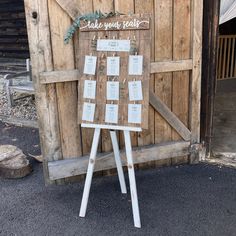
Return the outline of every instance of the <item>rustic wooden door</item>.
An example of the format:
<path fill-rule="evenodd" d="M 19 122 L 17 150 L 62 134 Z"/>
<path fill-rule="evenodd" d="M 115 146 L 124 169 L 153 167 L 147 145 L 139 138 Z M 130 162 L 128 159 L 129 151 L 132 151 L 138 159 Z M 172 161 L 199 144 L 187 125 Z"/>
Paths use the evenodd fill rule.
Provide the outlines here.
<path fill-rule="evenodd" d="M 202 0 L 76 0 L 25 0 L 25 6 L 33 75 L 36 92 L 36 96 L 42 151 L 45 160 L 44 165 L 45 179 L 47 183 L 63 182 L 65 178 L 85 174 L 88 161 L 87 155 L 91 146 L 93 130 L 80 128 L 77 124 L 77 112 L 78 50 L 78 33 L 68 45 L 64 44 L 63 39 L 68 28 L 77 16 L 97 10 L 104 12 L 112 12 L 116 11 L 127 14 L 152 13 L 152 54 L 150 90 L 149 125 L 149 129 L 139 134 L 132 133 L 132 144 L 137 147 L 134 151 L 134 162 L 138 164 L 157 161 L 167 164 L 188 162 L 190 155 L 190 161 L 195 162 L 199 161 L 200 114 L 201 55 L 202 39 Z M 96 163 L 95 171 L 108 170 L 116 167 L 111 151 L 111 143 L 108 131 L 103 131 L 99 149 L 101 154 Z M 123 136 L 119 133 L 119 142 L 121 149 L 124 145 Z M 125 165 L 124 153 L 122 153 L 123 164 Z"/>

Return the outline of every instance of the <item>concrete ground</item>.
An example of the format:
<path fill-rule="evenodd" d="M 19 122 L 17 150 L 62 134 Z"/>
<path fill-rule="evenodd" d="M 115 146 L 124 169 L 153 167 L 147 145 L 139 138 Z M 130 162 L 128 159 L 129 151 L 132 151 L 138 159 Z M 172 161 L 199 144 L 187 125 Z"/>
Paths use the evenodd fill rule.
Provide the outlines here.
<path fill-rule="evenodd" d="M 213 149 L 214 153 L 236 153 L 236 147 L 235 143 L 236 137 L 236 79 L 226 79 L 228 80 L 217 81 L 217 90 L 215 100 L 215 107 L 213 125 L 213 137 L 212 141 Z"/>
<path fill-rule="evenodd" d="M 67 185 L 45 187 L 43 178 L 42 165 L 31 160 L 34 170 L 32 174 L 22 179 L 14 180 L 0 179 L 0 236 L 12 235 L 27 236 L 61 235 L 65 236 L 76 235 L 120 235 L 127 235 L 194 236 L 236 236 L 236 169 L 201 164 L 190 166 L 189 165 L 137 171 L 136 176 L 142 224 L 142 229 L 135 229 L 133 225 L 130 195 L 124 196 L 120 192 L 117 176 L 95 178 L 92 185 L 86 218 L 78 218 L 84 182 Z M 37 130 L 26 128 L 18 128 L 0 123 L 0 144 L 7 143 L 16 145 L 23 149 L 25 153 L 39 154 L 38 137 Z"/>

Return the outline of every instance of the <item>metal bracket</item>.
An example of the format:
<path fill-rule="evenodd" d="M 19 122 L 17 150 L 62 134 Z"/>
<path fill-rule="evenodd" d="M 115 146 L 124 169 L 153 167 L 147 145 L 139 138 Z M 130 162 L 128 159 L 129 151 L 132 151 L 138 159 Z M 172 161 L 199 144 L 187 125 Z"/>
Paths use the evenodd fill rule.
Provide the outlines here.
<path fill-rule="evenodd" d="M 194 143 L 189 146 L 190 159 L 190 163 L 193 164 L 195 164 L 201 161 L 204 161 L 206 158 L 206 147 L 204 142 L 200 143 Z"/>

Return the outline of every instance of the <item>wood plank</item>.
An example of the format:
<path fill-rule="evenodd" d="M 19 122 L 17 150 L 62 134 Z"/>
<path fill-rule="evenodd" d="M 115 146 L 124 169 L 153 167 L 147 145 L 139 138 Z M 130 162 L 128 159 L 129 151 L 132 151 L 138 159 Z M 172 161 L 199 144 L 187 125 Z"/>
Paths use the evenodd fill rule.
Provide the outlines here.
<path fill-rule="evenodd" d="M 189 154 L 189 147 L 190 143 L 183 141 L 176 141 L 178 142 L 173 142 L 151 145 L 149 146 L 137 147 L 133 149 L 133 156 L 134 164 L 144 163 L 148 160 L 151 161 L 167 159 L 172 157 L 176 157 Z M 87 170 L 89 156 L 82 156 L 84 157 L 77 158 L 58 161 L 49 162 L 48 165 L 50 175 L 50 179 L 54 180 L 56 179 L 65 178 L 69 176 L 73 176 L 85 174 Z M 95 166 L 94 170 L 95 172 L 103 170 L 108 170 L 116 167 L 115 161 L 113 153 L 104 153 L 98 155 Z M 120 154 L 121 156 L 122 165 L 125 166 L 127 165 L 127 161 L 125 152 L 123 149 Z"/>
<path fill-rule="evenodd" d="M 155 2 L 155 32 L 154 30 L 155 38 L 155 62 L 169 61 L 173 60 L 172 59 L 172 46 L 173 42 L 172 41 L 173 23 L 172 19 L 173 15 L 173 0 L 159 0 Z M 172 85 L 172 73 L 160 73 L 155 75 L 155 93 L 168 108 L 171 109 Z M 155 127 L 154 125 L 155 133 L 155 143 L 165 142 L 171 140 L 171 127 L 161 115 L 157 112 L 155 112 Z M 171 165 L 171 160 L 170 158 L 164 165 Z"/>
<path fill-rule="evenodd" d="M 124 1 L 120 0 L 116 0 L 118 1 L 114 1 L 114 10 L 120 13 L 125 14 L 133 14 L 135 10 L 134 7 L 134 0 L 128 0 Z M 131 133 L 131 138 L 132 146 L 137 146 L 138 144 L 138 134 L 134 132 Z M 122 132 L 121 131 L 119 135 L 120 143 L 120 147 L 124 147 L 124 137 Z"/>
<path fill-rule="evenodd" d="M 193 69 L 192 73 L 191 94 L 191 106 L 190 125 L 192 134 L 191 137 L 191 142 L 192 144 L 201 142 L 200 141 L 200 112 L 201 90 L 201 73 L 202 51 L 202 29 L 203 7 L 203 1 L 201 0 L 195 0 L 193 6 L 194 11 L 193 16 L 193 51 Z M 190 158 L 190 162 L 193 163 L 198 161 L 194 155 L 193 154 Z"/>
<path fill-rule="evenodd" d="M 189 141 L 191 136 L 191 132 L 188 129 L 179 119 L 166 105 L 162 102 L 158 96 L 157 96 L 152 92 L 150 92 L 150 103 L 155 109 L 178 133 L 185 141 Z"/>
<path fill-rule="evenodd" d="M 94 130 L 94 129 L 81 128 L 82 143 L 82 147 L 83 155 L 87 154 L 90 152 L 91 148 Z M 78 2 L 78 7 L 80 10 L 82 15 L 92 12 L 93 12 L 93 0 L 84 0 Z M 75 52 L 76 60 L 76 68 L 78 69 L 80 65 L 80 63 L 82 63 L 81 59 L 79 56 L 80 53 L 79 48 L 79 40 L 81 36 L 82 35 L 75 34 L 74 37 Z M 98 150 L 99 153 L 101 150 L 101 145 L 99 145 Z M 85 50 L 88 46 L 89 45 L 86 45 L 91 43 L 89 42 L 85 45 Z M 78 92 L 78 97 L 81 96 L 80 92 Z"/>
<path fill-rule="evenodd" d="M 29 44 L 31 56 L 32 72 L 34 85 L 36 90 L 36 105 L 38 117 L 38 121 L 42 154 L 44 158 L 44 177 L 46 184 L 51 184 L 55 182 L 49 180 L 48 174 L 47 163 L 49 161 L 58 160 L 62 158 L 59 129 L 58 118 L 57 104 L 56 97 L 55 85 L 41 85 L 39 81 L 39 73 L 43 71 L 51 71 L 53 68 L 51 50 L 50 33 L 48 17 L 47 0 L 37 0 L 33 1 L 29 0 L 24 0 L 25 8 L 29 41 Z M 33 11 L 37 12 L 38 16 L 40 17 L 40 21 L 37 19 L 32 18 L 32 13 Z"/>
<path fill-rule="evenodd" d="M 235 52 L 234 54 L 235 48 L 235 43 L 236 35 L 235 38 L 232 38 L 232 44 L 231 59 L 230 73 L 229 77 L 231 77 L 231 78 L 235 76 L 233 73 L 234 71 L 234 66 L 236 59 Z"/>
<path fill-rule="evenodd" d="M 178 60 L 189 59 L 191 54 L 191 0 L 174 0 L 173 13 L 173 58 L 174 60 Z M 184 124 L 184 125 L 188 127 L 189 115 L 189 82 L 190 76 L 189 71 L 183 71 L 179 72 L 173 72 L 173 79 L 172 102 L 172 111 Z M 175 164 L 184 163 L 188 162 L 188 157 L 182 157 L 184 158 L 172 159 L 172 163 Z M 172 130 L 172 140 L 180 140 L 181 138 L 178 133 L 174 130 Z M 182 23 L 184 18 L 184 24 Z"/>
<path fill-rule="evenodd" d="M 40 83 L 43 84 L 59 83 L 64 82 L 78 81 L 79 75 L 79 71 L 77 70 L 59 70 L 57 71 L 43 72 L 39 74 L 40 78 Z"/>
<path fill-rule="evenodd" d="M 60 5 L 62 9 L 64 9 L 67 14 L 74 20 L 80 15 L 81 15 L 81 11 L 80 6 L 81 1 L 83 2 L 83 5 L 87 3 L 87 1 L 86 0 L 66 0 L 68 1 L 62 0 L 56 0 L 56 2 Z"/>
<path fill-rule="evenodd" d="M 99 10 L 104 13 L 114 12 L 114 5 L 113 0 L 93 0 L 94 11 Z M 109 130 L 102 130 L 101 135 L 101 144 L 102 152 L 105 152 L 112 151 L 112 144 L 110 136 L 110 134 Z M 105 93 L 105 88 L 103 88 L 104 90 Z M 118 139 L 119 141 L 119 137 L 118 135 Z"/>
<path fill-rule="evenodd" d="M 170 61 L 152 62 L 151 65 L 151 73 L 157 73 L 172 72 L 177 71 L 192 70 L 193 64 L 192 59 L 188 59 L 186 60 L 182 60 Z"/>
<path fill-rule="evenodd" d="M 152 37 L 151 42 L 151 61 L 154 61 L 154 50 L 155 46 L 154 42 L 154 37 L 153 33 L 155 28 L 154 21 L 154 1 L 152 0 L 136 0 L 135 3 L 135 13 L 147 13 L 152 14 L 150 25 L 151 29 L 151 33 Z M 154 128 L 153 130 L 154 124 L 154 114 L 155 112 L 152 106 L 149 105 L 149 114 L 148 120 L 149 128 L 145 130 L 138 134 L 138 146 L 148 145 L 150 144 L 154 144 Z M 151 75 L 149 83 L 149 87 L 151 91 L 154 91 L 154 75 Z"/>
<path fill-rule="evenodd" d="M 61 144 L 63 155 L 63 159 L 82 155 L 81 142 L 80 130 L 77 121 L 77 82 L 66 82 L 64 83 L 57 83 L 56 86 L 59 119 L 61 140 Z M 48 4 L 49 10 L 49 17 L 51 33 L 52 48 L 53 64 L 55 70 L 69 70 L 74 69 L 74 49 L 72 43 L 64 44 L 63 38 L 66 31 L 71 23 L 70 17 L 65 13 L 55 0 L 49 0 Z"/>

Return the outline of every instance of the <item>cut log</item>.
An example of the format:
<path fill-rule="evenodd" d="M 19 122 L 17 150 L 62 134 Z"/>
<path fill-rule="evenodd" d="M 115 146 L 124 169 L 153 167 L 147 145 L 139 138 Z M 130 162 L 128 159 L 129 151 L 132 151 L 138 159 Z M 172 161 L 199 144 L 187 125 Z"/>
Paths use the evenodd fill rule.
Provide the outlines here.
<path fill-rule="evenodd" d="M 20 178 L 24 177 L 29 174 L 32 170 L 32 169 L 26 157 L 20 149 L 15 146 L 9 145 L 1 145 L 0 148 L 0 177 L 9 178 Z"/>

